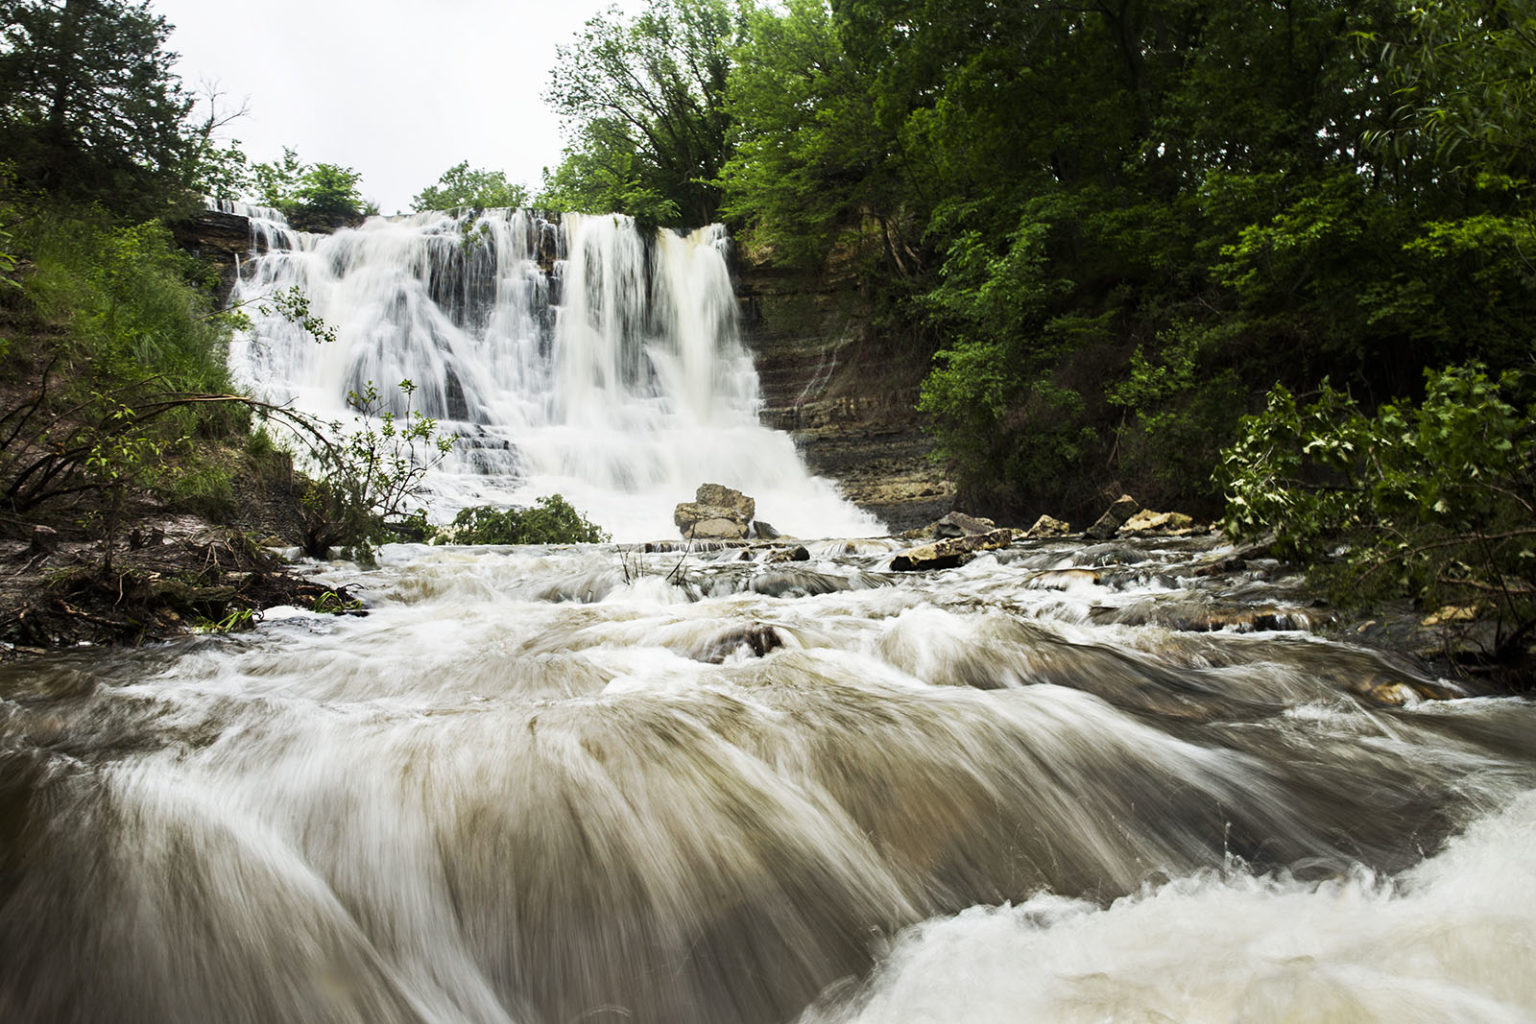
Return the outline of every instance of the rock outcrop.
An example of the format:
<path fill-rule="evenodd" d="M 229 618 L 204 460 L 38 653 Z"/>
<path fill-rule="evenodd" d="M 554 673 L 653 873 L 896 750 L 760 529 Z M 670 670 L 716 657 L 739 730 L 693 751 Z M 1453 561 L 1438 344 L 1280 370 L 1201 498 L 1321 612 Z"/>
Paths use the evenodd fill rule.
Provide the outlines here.
<path fill-rule="evenodd" d="M 1048 515 L 1041 515 L 1031 527 L 1023 533 L 1024 539 L 1035 540 L 1066 536 L 1070 534 L 1071 528 L 1067 522 L 1052 517 Z"/>
<path fill-rule="evenodd" d="M 958 511 L 951 511 L 936 522 L 932 529 L 932 535 L 938 539 L 973 536 L 989 533 L 998 528 L 993 520 L 969 515 Z"/>
<path fill-rule="evenodd" d="M 1137 512 L 1119 527 L 1117 536 L 1186 536 L 1203 531 L 1190 516 L 1176 512 L 1158 512 L 1144 509 Z"/>
<path fill-rule="evenodd" d="M 1096 522 L 1085 531 L 1085 536 L 1094 540 L 1106 540 L 1114 536 L 1118 530 L 1140 510 L 1139 503 L 1131 496 L 1122 494 L 1105 512 Z"/>
<path fill-rule="evenodd" d="M 931 350 L 911 338 L 873 327 L 870 308 L 850 264 L 833 265 L 825 273 L 792 272 L 755 264 L 747 251 L 737 280 L 745 345 L 752 351 L 762 389 L 762 422 L 790 433 L 812 472 L 836 480 L 844 497 L 880 518 L 894 533 L 929 524 L 954 506 L 956 487 L 930 457 L 934 438 L 923 431 L 924 416 L 916 411 L 921 382 L 931 366 Z"/>
<path fill-rule="evenodd" d="M 250 253 L 252 246 L 250 223 L 244 216 L 212 210 L 203 210 L 183 220 L 170 224 L 173 236 L 179 246 L 192 255 L 217 269 L 219 276 L 215 297 L 220 307 L 224 304 L 234 283 L 238 261 Z"/>
<path fill-rule="evenodd" d="M 1004 548 L 1012 544 L 1013 534 L 1010 529 L 998 529 L 987 533 L 961 537 L 946 538 L 933 543 L 908 549 L 893 556 L 890 567 L 896 571 L 915 571 L 951 568 L 964 564 L 972 559 L 977 552 Z"/>
<path fill-rule="evenodd" d="M 684 538 L 695 540 L 743 540 L 747 538 L 755 513 L 755 500 L 736 490 L 717 484 L 707 483 L 699 486 L 693 502 L 681 503 L 675 507 L 674 521 Z"/>

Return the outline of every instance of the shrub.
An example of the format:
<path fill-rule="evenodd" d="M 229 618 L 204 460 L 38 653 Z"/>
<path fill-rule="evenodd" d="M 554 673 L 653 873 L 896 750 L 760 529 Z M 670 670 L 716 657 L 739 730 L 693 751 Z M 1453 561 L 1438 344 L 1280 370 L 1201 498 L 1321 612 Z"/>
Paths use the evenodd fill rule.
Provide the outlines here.
<path fill-rule="evenodd" d="M 1238 539 L 1273 530 L 1282 552 L 1314 561 L 1337 598 L 1355 603 L 1404 594 L 1429 604 L 1464 602 L 1483 607 L 1499 626 L 1497 656 L 1513 655 L 1536 624 L 1536 406 L 1525 383 L 1513 371 L 1492 379 L 1476 364 L 1426 372 L 1426 396 L 1419 405 L 1389 402 L 1367 417 L 1349 396 L 1325 385 L 1317 401 L 1303 406 L 1282 386 L 1271 391 L 1265 413 L 1244 419 L 1238 443 L 1223 452 L 1218 478 L 1228 498 L 1225 528 Z"/>
<path fill-rule="evenodd" d="M 537 499 L 532 507 L 510 507 L 502 509 L 491 506 L 477 506 L 463 509 L 455 516 L 451 531 L 454 542 L 468 544 L 553 544 L 602 543 L 611 539 L 607 533 L 587 519 L 558 494 Z"/>
<path fill-rule="evenodd" d="M 416 387 L 408 378 L 398 385 L 406 406 L 399 416 L 385 408 L 385 401 L 372 381 L 360 392 L 349 393 L 348 404 L 360 415 L 359 423 L 349 431 L 341 422 L 325 423 L 288 416 L 288 422 L 300 429 L 302 441 L 322 473 L 311 482 L 301 498 L 305 552 L 313 557 L 326 558 L 332 547 L 343 547 L 350 558 L 371 563 L 374 545 L 393 538 L 390 521 L 414 518 L 410 505 L 425 492 L 425 476 L 450 452 L 458 437 L 438 432 L 436 420 L 422 415 L 410 405 Z"/>

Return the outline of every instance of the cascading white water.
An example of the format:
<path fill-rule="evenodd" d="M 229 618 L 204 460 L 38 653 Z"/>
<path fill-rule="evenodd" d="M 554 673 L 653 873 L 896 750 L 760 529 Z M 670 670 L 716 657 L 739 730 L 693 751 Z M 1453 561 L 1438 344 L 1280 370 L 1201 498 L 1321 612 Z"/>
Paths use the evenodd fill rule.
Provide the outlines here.
<path fill-rule="evenodd" d="M 237 379 L 260 396 L 329 418 L 348 418 L 347 395 L 374 383 L 398 414 L 406 407 L 395 386 L 404 379 L 416 384 L 415 407 L 462 440 L 431 481 L 439 519 L 468 504 L 524 503 L 558 492 L 619 539 L 638 540 L 675 536 L 672 508 L 705 482 L 724 483 L 756 497 L 762 518 L 800 537 L 882 533 L 876 520 L 840 499 L 831 483 L 809 475 L 788 436 L 758 423 L 758 382 L 750 356 L 740 343 L 724 230 L 717 226 L 682 236 L 665 230 L 646 237 L 627 217 L 566 215 L 558 226 L 522 210 L 371 219 L 360 228 L 324 236 L 293 231 L 274 211 L 245 207 L 260 254 L 243 267 L 233 297 L 252 317 L 253 329 L 232 347 L 231 364 Z M 336 330 L 337 341 L 324 345 L 272 308 L 271 299 L 295 286 L 307 296 L 311 311 Z"/>
<path fill-rule="evenodd" d="M 1304 604 L 1287 581 L 1208 573 L 1227 556 L 1208 539 L 1167 545 L 1023 543 L 944 574 L 890 573 L 893 541 L 825 542 L 792 566 L 730 550 L 649 555 L 594 545 L 550 549 L 387 546 L 380 569 L 334 568 L 370 605 L 365 617 L 276 612 L 255 632 L 158 648 L 0 665 L 0 1021 L 30 1023 L 643 1024 L 1037 1024 L 1041 1022 L 1528 1022 L 1536 1018 L 1535 705 L 1519 698 L 1420 699 L 1419 692 L 1457 693 L 1372 652 L 1298 633 L 1192 633 L 1128 624 L 1201 603 L 1233 609 Z"/>

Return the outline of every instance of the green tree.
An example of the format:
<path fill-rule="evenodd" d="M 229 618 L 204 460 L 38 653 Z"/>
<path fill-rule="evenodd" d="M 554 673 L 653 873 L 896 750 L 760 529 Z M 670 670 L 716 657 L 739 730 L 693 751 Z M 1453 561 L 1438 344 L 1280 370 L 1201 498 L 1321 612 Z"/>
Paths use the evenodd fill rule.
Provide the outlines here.
<path fill-rule="evenodd" d="M 294 197 L 299 209 L 323 217 L 356 217 L 363 213 L 364 202 L 357 186 L 362 174 L 351 169 L 332 164 L 320 163 L 308 167 L 300 178 Z"/>
<path fill-rule="evenodd" d="M 553 170 L 545 169 L 538 205 L 547 209 L 576 212 L 629 214 L 648 224 L 677 224 L 683 220 L 678 201 L 660 190 L 643 156 L 635 150 L 631 139 L 621 126 L 606 118 L 586 123 L 577 145 L 566 149 L 562 163 Z"/>
<path fill-rule="evenodd" d="M 306 166 L 300 158 L 296 150 L 285 146 L 281 158 L 277 161 L 258 163 L 252 169 L 252 177 L 256 196 L 263 205 L 278 209 L 292 205 Z"/>
<path fill-rule="evenodd" d="M 414 211 L 449 210 L 460 208 L 490 209 L 495 208 L 517 209 L 526 206 L 529 198 L 527 186 L 509 182 L 504 172 L 474 169 L 465 161 L 450 168 L 442 174 L 435 185 L 429 186 L 412 198 L 411 207 Z"/>
<path fill-rule="evenodd" d="M 1372 141 L 1387 146 L 1402 160 L 1422 151 L 1444 165 L 1477 173 L 1491 171 L 1529 177 L 1536 173 L 1536 12 L 1532 0 L 1443 0 L 1430 4 L 1401 2 L 1396 20 L 1360 34 L 1363 47 L 1376 51 L 1395 98 L 1391 121 L 1372 131 Z"/>
<path fill-rule="evenodd" d="M 197 152 L 192 184 L 195 189 L 212 199 L 233 200 L 248 194 L 254 183 L 248 159 L 237 139 L 222 148 L 210 138 L 200 145 Z"/>
<path fill-rule="evenodd" d="M 310 164 L 302 161 L 294 149 L 285 146 L 279 161 L 257 164 L 251 172 L 257 195 L 263 204 L 280 210 L 297 222 L 334 227 L 365 214 L 365 204 L 357 187 L 362 175 L 353 169 L 326 163 Z"/>
<path fill-rule="evenodd" d="M 715 220 L 720 200 L 716 179 L 729 153 L 729 118 L 724 103 L 730 49 L 744 26 L 742 15 L 728 0 L 652 0 L 643 13 L 627 21 L 615 9 L 590 19 L 576 42 L 560 47 L 546 99 L 564 121 L 572 144 L 564 161 L 574 171 L 608 167 L 608 177 L 623 187 L 602 197 L 609 210 L 593 209 L 587 212 L 637 212 L 622 205 L 626 194 L 661 198 L 651 208 L 677 210 L 668 222 L 701 225 Z M 577 177 L 562 167 L 547 176 L 558 186 Z M 546 185 L 545 194 L 560 199 L 564 190 Z"/>
<path fill-rule="evenodd" d="M 160 209 L 184 182 L 195 142 L 186 122 L 193 103 L 172 71 L 174 55 L 163 48 L 171 28 L 164 18 L 151 12 L 148 0 L 4 0 L 0 12 L 0 145 L 22 186 L 97 201 L 110 208 L 142 214 Z"/>
<path fill-rule="evenodd" d="M 824 0 L 790 0 L 782 9 L 762 7 L 751 12 L 746 40 L 736 48 L 729 83 L 727 110 L 734 120 L 733 151 L 719 174 L 725 194 L 724 213 L 745 227 L 748 249 L 764 261 L 800 267 L 818 267 L 839 249 L 867 252 L 898 267 L 917 259 L 899 228 L 909 199 L 896 137 L 881 124 L 879 83 L 845 53 L 840 27 Z"/>

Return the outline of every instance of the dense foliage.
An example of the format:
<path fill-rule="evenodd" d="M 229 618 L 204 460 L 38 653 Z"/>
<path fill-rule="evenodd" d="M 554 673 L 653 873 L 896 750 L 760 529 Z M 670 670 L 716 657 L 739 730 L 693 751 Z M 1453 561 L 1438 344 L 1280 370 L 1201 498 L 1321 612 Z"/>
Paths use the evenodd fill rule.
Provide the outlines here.
<path fill-rule="evenodd" d="M 361 173 L 331 163 L 305 163 L 293 149 L 285 147 L 281 160 L 254 165 L 250 179 L 254 193 L 262 204 L 279 210 L 296 223 L 317 227 L 332 226 L 359 218 L 368 210 L 358 188 Z"/>
<path fill-rule="evenodd" d="M 559 494 L 536 498 L 534 505 L 527 507 L 476 506 L 460 510 L 447 533 L 456 544 L 554 544 L 603 543 L 610 539 L 608 534 L 588 520 Z"/>
<path fill-rule="evenodd" d="M 1394 396 L 1419 394 L 1423 370 L 1478 359 L 1498 371 L 1528 362 L 1536 313 L 1532 207 L 1536 174 L 1536 8 L 1527 0 L 1458 0 L 1426 6 L 1405 0 L 1291 0 L 1246 6 L 1208 0 L 1030 0 L 788 0 L 731 7 L 702 0 L 657 0 L 633 20 L 605 14 L 563 56 L 549 97 L 570 122 L 576 147 L 547 184 L 572 201 L 678 223 L 726 215 L 753 260 L 853 276 L 880 332 L 935 356 L 921 402 L 971 504 L 1007 512 L 1094 513 L 1104 487 L 1119 483 L 1150 503 L 1179 503 L 1214 513 L 1222 498 L 1208 476 L 1221 448 L 1276 381 L 1304 393 L 1329 376 L 1371 407 Z M 657 171 L 687 153 L 687 185 Z M 654 126 L 699 126 L 685 145 Z M 706 184 L 719 190 L 719 204 L 695 201 Z"/>
<path fill-rule="evenodd" d="M 8 162 L 0 167 L 0 476 L 0 529 L 15 531 L 36 520 L 101 537 L 104 569 L 110 569 L 115 537 L 130 502 L 148 500 L 216 516 L 235 514 L 235 474 L 261 462 L 283 477 L 281 486 L 301 497 L 305 546 L 322 555 L 333 544 L 365 552 L 411 511 L 422 473 L 451 441 L 409 410 L 397 417 L 380 411 L 376 391 L 355 397 L 356 424 L 328 424 L 231 393 L 224 361 L 231 333 L 245 318 L 215 306 L 216 273 L 178 249 L 164 220 L 199 205 L 198 191 L 222 198 L 252 195 L 318 227 L 361 214 L 356 172 L 329 164 L 307 164 L 289 149 L 279 163 L 250 165 L 237 144 L 219 145 L 213 134 L 222 123 L 213 95 L 197 119 L 164 49 L 169 26 L 143 3 L 109 0 L 18 0 L 0 5 L 7 21 L 0 42 L 0 136 Z M 248 433 L 253 416 L 282 421 L 318 472 L 295 483 L 286 457 L 273 452 L 266 432 Z M 310 315 L 303 295 L 278 295 L 273 303 L 324 341 L 334 333 Z"/>
<path fill-rule="evenodd" d="M 482 209 L 499 208 L 519 209 L 527 205 L 529 197 L 527 188 L 520 184 L 510 182 L 504 172 L 470 168 L 467 160 L 450 168 L 441 175 L 437 183 L 424 189 L 412 198 L 412 210 L 419 212 L 434 210 L 442 211 L 464 208 Z"/>
<path fill-rule="evenodd" d="M 1236 537 L 1251 537 L 1273 530 L 1283 551 L 1329 566 L 1325 573 L 1339 597 L 1355 601 L 1408 593 L 1432 608 L 1449 604 L 1490 613 L 1501 625 L 1500 653 L 1514 653 L 1536 625 L 1536 401 L 1529 378 L 1509 371 L 1494 378 L 1475 365 L 1428 373 L 1426 395 L 1419 404 L 1388 402 L 1367 416 L 1349 396 L 1325 384 L 1317 400 L 1303 405 L 1284 387 L 1275 387 L 1262 414 L 1245 418 L 1237 442 L 1224 452 L 1219 478 L 1229 496 L 1227 530 Z"/>
<path fill-rule="evenodd" d="M 21 189 L 100 203 L 117 210 L 142 214 L 160 212 L 153 205 L 175 194 L 175 187 L 185 182 L 200 139 L 186 122 L 193 103 L 170 68 L 175 57 L 163 47 L 170 28 L 163 17 L 152 13 L 146 0 L 5 0 L 0 3 L 0 158 L 9 160 Z"/>
<path fill-rule="evenodd" d="M 111 535 L 127 491 L 149 488 L 168 500 L 207 509 L 227 508 L 231 497 L 228 467 L 197 455 L 204 441 L 245 429 L 246 411 L 236 405 L 188 401 L 193 394 L 222 395 L 228 387 L 223 355 L 238 314 L 216 312 L 206 288 L 208 270 L 176 248 L 160 223 L 120 224 L 98 208 L 35 201 L 25 206 L 0 200 L 0 222 L 11 224 L 8 241 L 18 255 L 0 288 L 0 383 L 7 397 L 0 409 L 0 528 L 14 524 L 19 517 L 41 514 L 55 521 L 73 510 L 90 527 Z"/>
<path fill-rule="evenodd" d="M 540 206 L 597 213 L 627 212 L 654 223 L 703 225 L 714 220 L 720 201 L 719 174 L 730 152 L 729 117 L 725 110 L 725 93 L 730 64 L 729 51 L 741 31 L 741 15 L 728 0 L 652 0 L 643 13 L 627 20 L 615 9 L 590 19 L 577 42 L 561 48 L 546 98 L 565 121 L 572 142 L 561 165 L 547 173 L 538 202 Z"/>

